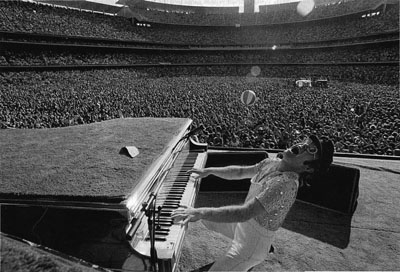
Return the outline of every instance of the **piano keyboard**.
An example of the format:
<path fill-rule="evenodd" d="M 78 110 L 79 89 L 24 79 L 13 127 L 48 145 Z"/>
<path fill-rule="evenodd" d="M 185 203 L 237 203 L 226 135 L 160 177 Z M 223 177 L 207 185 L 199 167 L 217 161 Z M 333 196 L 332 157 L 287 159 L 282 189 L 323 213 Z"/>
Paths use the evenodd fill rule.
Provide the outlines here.
<path fill-rule="evenodd" d="M 177 264 L 184 238 L 186 227 L 181 225 L 179 222 L 174 223 L 171 217 L 171 212 L 181 206 L 193 206 L 200 186 L 200 180 L 196 179 L 193 175 L 187 173 L 187 171 L 193 168 L 203 168 L 206 161 L 207 152 L 196 152 L 182 151 L 177 158 L 163 181 L 161 186 L 157 193 L 156 208 L 161 207 L 161 211 L 156 216 L 155 224 L 159 226 L 155 231 L 155 244 L 157 255 L 159 260 L 167 260 L 163 265 L 171 267 L 160 268 L 160 271 L 174 271 Z M 131 244 L 135 251 L 145 256 L 150 256 L 150 240 L 148 231 L 147 220 L 143 220 L 142 224 L 133 238 Z"/>

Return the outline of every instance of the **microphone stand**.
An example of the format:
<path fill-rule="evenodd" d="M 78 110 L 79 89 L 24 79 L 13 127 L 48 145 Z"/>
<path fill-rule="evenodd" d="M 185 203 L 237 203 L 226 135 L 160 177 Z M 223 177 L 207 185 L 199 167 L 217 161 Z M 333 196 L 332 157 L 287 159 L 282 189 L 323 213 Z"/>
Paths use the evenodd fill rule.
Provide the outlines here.
<path fill-rule="evenodd" d="M 179 140 L 178 142 L 179 144 L 182 140 L 187 139 L 192 136 L 196 134 L 196 133 L 201 131 L 204 130 L 204 126 L 203 125 L 199 125 L 201 126 L 194 128 L 196 129 L 193 129 L 190 131 Z"/>
<path fill-rule="evenodd" d="M 150 262 L 152 271 L 159 271 L 158 268 L 158 261 L 157 252 L 155 246 L 155 230 L 158 225 L 156 227 L 156 213 L 161 213 L 160 212 L 160 207 L 157 212 L 155 207 L 156 205 L 156 195 L 155 193 L 151 193 L 148 201 L 143 203 L 142 206 L 142 211 L 144 211 L 148 219 L 147 221 L 148 223 L 148 227 L 150 239 Z"/>

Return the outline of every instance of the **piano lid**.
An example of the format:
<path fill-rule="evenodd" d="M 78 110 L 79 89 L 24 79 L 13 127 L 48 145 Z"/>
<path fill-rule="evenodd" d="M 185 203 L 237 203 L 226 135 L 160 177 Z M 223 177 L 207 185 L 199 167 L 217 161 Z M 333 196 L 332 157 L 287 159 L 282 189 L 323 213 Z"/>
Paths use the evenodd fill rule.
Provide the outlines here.
<path fill-rule="evenodd" d="M 0 131 L 1 163 L 0 203 L 14 203 L 22 202 L 31 204 L 37 202 L 45 203 L 53 201 L 82 206 L 80 202 L 118 203 L 126 199 L 143 176 L 169 147 L 172 140 L 181 136 L 189 127 L 192 121 L 184 118 L 122 118 L 96 123 L 61 128 L 43 129 L 9 129 Z M 121 147 L 134 146 L 140 151 L 134 158 L 120 154 Z"/>

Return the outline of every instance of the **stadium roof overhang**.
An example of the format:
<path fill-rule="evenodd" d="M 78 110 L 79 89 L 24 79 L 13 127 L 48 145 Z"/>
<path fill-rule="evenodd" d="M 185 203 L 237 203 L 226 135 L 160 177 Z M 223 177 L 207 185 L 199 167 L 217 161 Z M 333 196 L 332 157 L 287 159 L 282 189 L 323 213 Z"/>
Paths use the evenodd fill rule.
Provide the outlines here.
<path fill-rule="evenodd" d="M 62 6 L 79 9 L 84 10 L 88 10 L 93 11 L 110 14 L 117 14 L 124 6 L 119 4 L 115 5 L 111 5 L 95 2 L 84 0 L 77 0 L 73 1 L 67 0 L 37 0 L 38 2 L 42 2 L 46 4 L 49 4 Z"/>
<path fill-rule="evenodd" d="M 137 0 L 120 0 L 116 3 L 128 5 L 132 10 L 139 9 L 145 9 L 164 10 L 180 12 L 196 13 L 201 14 L 233 14 L 239 12 L 239 6 L 226 6 L 222 7 L 210 6 L 200 6 L 178 5 L 165 3 L 161 3 L 149 1 Z"/>

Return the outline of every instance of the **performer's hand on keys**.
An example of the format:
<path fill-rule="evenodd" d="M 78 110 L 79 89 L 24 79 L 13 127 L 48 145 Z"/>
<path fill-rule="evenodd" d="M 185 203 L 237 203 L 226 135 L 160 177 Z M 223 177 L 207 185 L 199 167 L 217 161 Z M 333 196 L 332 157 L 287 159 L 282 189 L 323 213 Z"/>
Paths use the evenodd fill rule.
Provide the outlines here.
<path fill-rule="evenodd" d="M 197 209 L 185 206 L 182 205 L 182 207 L 175 210 L 171 213 L 171 218 L 176 222 L 182 221 L 183 226 L 189 222 L 193 222 L 197 221 L 201 219 L 201 214 L 199 210 Z"/>
<path fill-rule="evenodd" d="M 207 172 L 207 169 L 192 168 L 192 169 L 187 171 L 187 173 L 192 174 L 192 173 L 197 175 L 199 177 L 197 178 L 202 178 L 206 177 L 210 174 L 208 170 Z"/>

